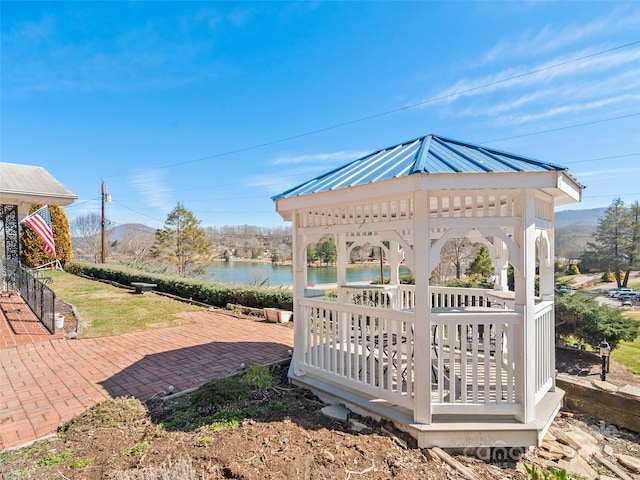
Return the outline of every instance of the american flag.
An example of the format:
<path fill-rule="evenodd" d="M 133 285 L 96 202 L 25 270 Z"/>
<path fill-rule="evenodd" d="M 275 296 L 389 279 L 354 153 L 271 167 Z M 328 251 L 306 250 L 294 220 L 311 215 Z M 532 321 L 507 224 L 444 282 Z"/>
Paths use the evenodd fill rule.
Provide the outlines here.
<path fill-rule="evenodd" d="M 40 237 L 43 241 L 45 250 L 53 256 L 56 256 L 55 244 L 51 224 L 51 219 L 48 207 L 47 205 L 25 219 L 25 221 Z"/>

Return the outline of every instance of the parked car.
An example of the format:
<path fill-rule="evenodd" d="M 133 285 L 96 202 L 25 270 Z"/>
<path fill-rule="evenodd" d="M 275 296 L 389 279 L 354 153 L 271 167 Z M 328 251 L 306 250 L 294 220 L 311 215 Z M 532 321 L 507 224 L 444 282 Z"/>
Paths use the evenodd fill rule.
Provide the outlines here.
<path fill-rule="evenodd" d="M 557 290 L 558 293 L 571 293 L 572 291 L 571 289 L 566 286 L 560 286 Z"/>
<path fill-rule="evenodd" d="M 626 293 L 633 293 L 633 290 L 630 288 L 622 287 L 618 287 L 618 288 L 611 290 L 608 292 L 608 296 L 613 298 L 617 298 L 622 295 Z"/>
<path fill-rule="evenodd" d="M 627 296 L 623 298 L 621 302 L 621 306 L 633 306 L 634 300 L 635 297 Z"/>

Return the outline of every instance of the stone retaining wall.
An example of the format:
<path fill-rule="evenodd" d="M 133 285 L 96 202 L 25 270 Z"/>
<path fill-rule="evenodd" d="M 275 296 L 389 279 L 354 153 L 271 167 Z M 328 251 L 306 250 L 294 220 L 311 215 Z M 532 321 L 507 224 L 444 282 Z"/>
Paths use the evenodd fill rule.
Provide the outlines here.
<path fill-rule="evenodd" d="M 640 398 L 632 394 L 627 394 L 619 390 L 614 386 L 601 381 L 603 388 L 598 388 L 591 382 L 574 378 L 564 374 L 558 374 L 556 378 L 557 386 L 566 392 L 565 399 L 566 407 L 572 410 L 594 416 L 606 422 L 634 432 L 640 432 Z"/>

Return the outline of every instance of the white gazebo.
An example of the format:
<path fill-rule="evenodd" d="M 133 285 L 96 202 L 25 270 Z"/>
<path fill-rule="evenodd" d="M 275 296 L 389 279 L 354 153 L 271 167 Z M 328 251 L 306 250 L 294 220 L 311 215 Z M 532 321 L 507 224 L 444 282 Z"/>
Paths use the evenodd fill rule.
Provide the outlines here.
<path fill-rule="evenodd" d="M 429 135 L 370 154 L 273 197 L 277 212 L 293 226 L 294 304 L 295 346 L 289 375 L 292 381 L 309 388 L 325 400 L 340 403 L 360 413 L 390 420 L 416 438 L 420 447 L 519 446 L 538 445 L 561 405 L 563 392 L 555 386 L 554 331 L 554 206 L 580 201 L 582 187 L 560 166 L 434 135 Z M 485 244 L 493 256 L 493 289 L 449 288 L 429 284 L 431 274 L 441 261 L 441 249 L 448 240 L 463 237 Z M 326 300 L 307 288 L 306 248 L 330 234 L 337 245 L 337 301 Z M 382 285 L 347 285 L 346 272 L 351 249 L 366 244 L 382 247 L 391 270 L 390 283 Z M 415 285 L 400 285 L 398 268 L 405 265 L 414 275 Z M 514 291 L 507 288 L 507 266 L 513 266 Z"/>

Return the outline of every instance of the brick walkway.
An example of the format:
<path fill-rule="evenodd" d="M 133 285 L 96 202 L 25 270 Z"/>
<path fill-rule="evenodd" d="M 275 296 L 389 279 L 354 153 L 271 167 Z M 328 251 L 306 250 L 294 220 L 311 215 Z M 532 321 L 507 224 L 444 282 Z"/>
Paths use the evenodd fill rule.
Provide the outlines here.
<path fill-rule="evenodd" d="M 173 385 L 176 392 L 196 387 L 211 379 L 240 371 L 242 362 L 247 366 L 273 362 L 287 357 L 293 345 L 293 330 L 291 326 L 245 320 L 213 312 L 194 312 L 182 314 L 192 323 L 180 326 L 108 337 L 69 340 L 47 336 L 45 340 L 31 334 L 13 334 L 18 340 L 5 342 L 5 336 L 9 334 L 6 315 L 0 321 L 3 341 L 0 345 L 0 447 L 8 448 L 24 444 L 54 432 L 60 424 L 106 398 L 126 395 L 142 399 L 165 395 L 169 385 Z M 31 337 L 26 341 L 24 335 Z"/>
<path fill-rule="evenodd" d="M 25 303 L 20 294 L 16 292 L 8 293 L 2 293 L 0 296 L 0 349 L 5 347 L 26 344 L 63 337 L 63 332 L 58 332 L 52 336 L 44 326 L 38 320 L 31 310 Z"/>

